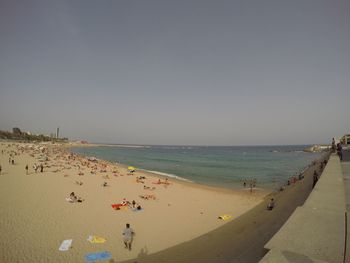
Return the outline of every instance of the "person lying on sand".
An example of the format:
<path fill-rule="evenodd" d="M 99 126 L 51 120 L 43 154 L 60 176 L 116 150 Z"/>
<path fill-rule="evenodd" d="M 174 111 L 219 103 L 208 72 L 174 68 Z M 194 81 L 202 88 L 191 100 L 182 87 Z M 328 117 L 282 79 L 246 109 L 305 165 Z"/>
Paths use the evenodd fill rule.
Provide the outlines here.
<path fill-rule="evenodd" d="M 105 187 L 109 186 L 108 185 L 107 182 L 104 182 L 102 186 Z"/>
<path fill-rule="evenodd" d="M 81 181 L 75 181 L 76 184 L 81 186 L 82 184 L 83 186 L 83 182 Z"/>
<path fill-rule="evenodd" d="M 142 181 L 142 179 L 138 177 L 136 177 L 136 182 L 139 183 L 144 183 L 144 181 Z"/>
<path fill-rule="evenodd" d="M 155 195 L 140 195 L 139 197 L 146 200 L 151 200 L 149 199 L 155 200 L 156 199 Z"/>
<path fill-rule="evenodd" d="M 150 187 L 145 185 L 144 184 L 143 189 L 148 190 L 154 190 L 157 188 L 155 187 Z"/>
<path fill-rule="evenodd" d="M 121 203 L 123 205 L 130 205 L 131 203 L 127 200 L 125 199 L 127 198 L 123 198 L 123 199 Z"/>
<path fill-rule="evenodd" d="M 77 202 L 83 202 L 84 200 L 77 196 L 76 196 L 74 192 L 72 192 L 69 197 L 70 198 L 66 198 L 67 201 L 72 203 Z"/>

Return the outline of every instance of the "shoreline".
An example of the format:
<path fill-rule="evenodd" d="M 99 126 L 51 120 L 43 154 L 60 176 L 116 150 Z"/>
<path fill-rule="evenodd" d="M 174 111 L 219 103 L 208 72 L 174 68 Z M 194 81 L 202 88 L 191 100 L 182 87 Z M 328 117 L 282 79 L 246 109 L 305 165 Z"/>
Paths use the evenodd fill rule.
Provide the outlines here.
<path fill-rule="evenodd" d="M 305 178 L 295 183 L 281 192 L 274 192 L 265 197 L 264 201 L 258 204 L 253 208 L 240 216 L 235 220 L 201 236 L 192 240 L 153 254 L 141 250 L 137 257 L 131 260 L 123 261 L 118 261 L 118 263 L 151 263 L 155 262 L 162 263 L 196 263 L 209 262 L 213 263 L 232 262 L 243 262 L 252 263 L 259 262 L 268 251 L 264 247 L 265 245 L 283 225 L 298 206 L 303 205 L 309 195 L 312 191 L 313 177 L 313 171 L 316 170 L 321 175 L 324 168 L 320 168 L 320 162 L 329 159 L 329 153 L 325 153 L 323 156 L 307 167 L 304 173 Z M 266 210 L 267 203 L 270 198 L 275 198 L 277 206 L 271 211 Z"/>
<path fill-rule="evenodd" d="M 244 179 L 240 182 L 236 182 L 232 183 L 229 187 L 224 184 L 209 182 L 199 182 L 188 179 L 175 174 L 154 170 L 154 171 L 147 169 L 141 168 L 137 168 L 138 171 L 150 174 L 161 179 L 169 178 L 168 179 L 174 180 L 180 183 L 185 183 L 194 184 L 200 186 L 212 188 L 217 189 L 239 191 L 245 191 L 249 190 L 249 186 L 245 187 L 242 186 L 244 181 L 248 181 Z M 304 166 L 299 169 L 296 173 L 283 181 L 273 182 L 275 181 L 267 182 L 258 182 L 259 187 L 252 188 L 258 191 L 268 193 L 276 191 L 281 187 L 287 186 L 287 181 L 292 178 L 298 176 L 296 175 L 302 174 L 307 170 L 311 163 L 323 158 L 323 156 L 328 153 L 323 153 L 318 157 L 312 160 Z M 101 147 L 110 147 L 133 148 L 148 148 L 153 146 L 137 145 L 101 144 L 90 143 L 84 144 L 76 143 L 72 143 L 65 148 L 78 148 Z M 128 164 L 126 164 L 117 162 L 115 163 L 121 166 L 128 167 Z M 86 154 L 80 153 L 76 153 L 72 151 L 75 154 L 88 157 Z M 113 164 L 116 164 L 111 161 L 107 161 Z M 104 159 L 99 159 L 105 161 Z"/>
<path fill-rule="evenodd" d="M 180 177 L 173 175 L 177 177 L 172 177 L 165 175 L 160 174 L 159 173 L 146 170 L 140 168 L 136 170 L 138 174 L 155 177 L 162 180 L 168 179 L 182 185 L 186 186 L 210 191 L 231 194 L 252 194 L 245 192 L 249 192 L 249 188 L 243 188 L 239 189 L 227 188 L 222 187 L 203 184 L 185 179 L 179 179 Z M 253 188 L 253 192 L 264 196 L 268 195 L 273 191 L 269 191 L 269 189 L 261 188 Z M 99 160 L 110 164 L 111 165 L 117 165 L 127 170 L 128 165 L 123 163 L 116 162 L 116 163 L 103 159 L 96 158 Z M 78 155 L 84 158 L 89 157 L 82 154 L 71 152 L 69 150 L 71 147 L 67 147 L 66 150 L 71 153 Z M 88 144 L 90 145 L 85 145 L 82 147 L 100 147 L 105 145 Z M 72 146 L 73 148 L 77 146 Z"/>
<path fill-rule="evenodd" d="M 88 235 L 98 235 L 106 238 L 108 242 L 98 247 L 111 252 L 117 261 L 130 259 L 137 256 L 138 252 L 146 247 L 149 253 L 155 253 L 191 240 L 222 226 L 248 211 L 264 200 L 265 195 L 255 191 L 253 194 L 204 186 L 171 179 L 169 185 L 153 184 L 161 177 L 138 170 L 134 175 L 127 175 L 127 167 L 120 164 L 116 165 L 107 161 L 89 162 L 84 158 L 71 153 L 61 145 L 16 143 L 12 142 L 0 142 L 0 149 L 5 152 L 0 155 L 2 170 L 0 177 L 0 212 L 2 216 L 0 231 L 6 238 L 0 241 L 0 262 L 48 262 L 53 258 L 58 262 L 81 261 L 84 255 L 98 248 L 85 241 Z M 128 221 L 137 233 L 131 253 L 124 250 L 120 233 Z M 111 204 L 120 202 L 124 198 L 134 200 L 142 206 L 143 212 L 123 211 L 116 211 L 111 208 Z M 66 239 L 73 239 L 73 248 L 64 253 L 58 251 L 59 244 Z M 72 190 L 85 201 L 73 205 L 65 200 Z M 36 173 L 32 168 L 34 163 L 44 164 L 44 171 Z M 233 216 L 226 221 L 217 218 L 225 214 Z M 14 165 L 10 164 L 8 159 L 11 152 L 15 160 Z M 155 199 L 144 200 L 138 196 L 155 196 Z M 146 177 L 143 183 L 138 183 L 136 177 Z M 29 165 L 29 174 L 27 175 L 24 168 Z M 48 157 L 47 161 L 39 162 L 43 157 Z M 90 173 L 96 164 L 96 173 Z M 145 185 L 154 189 L 144 190 Z M 99 172 L 104 166 L 107 172 Z M 107 188 L 101 185 L 107 181 Z M 78 185 L 76 181 L 81 181 L 83 185 Z M 117 170 L 115 177 L 112 170 Z"/>

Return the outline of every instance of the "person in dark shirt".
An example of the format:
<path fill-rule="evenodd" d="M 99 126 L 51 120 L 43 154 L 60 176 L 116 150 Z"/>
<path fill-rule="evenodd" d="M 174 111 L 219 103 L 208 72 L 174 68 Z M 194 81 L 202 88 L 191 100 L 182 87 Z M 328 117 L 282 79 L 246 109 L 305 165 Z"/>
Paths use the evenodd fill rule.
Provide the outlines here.
<path fill-rule="evenodd" d="M 342 148 L 341 144 L 339 142 L 337 145 L 337 153 L 341 161 L 343 159 Z"/>

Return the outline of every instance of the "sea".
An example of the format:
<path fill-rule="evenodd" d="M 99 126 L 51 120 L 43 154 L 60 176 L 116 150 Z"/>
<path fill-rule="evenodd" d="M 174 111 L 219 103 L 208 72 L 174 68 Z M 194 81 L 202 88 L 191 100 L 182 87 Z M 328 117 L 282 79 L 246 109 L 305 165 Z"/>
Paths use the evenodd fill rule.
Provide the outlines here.
<path fill-rule="evenodd" d="M 163 146 L 159 146 L 149 145 L 145 146 L 109 145 L 102 146 L 84 147 L 74 147 L 70 149 L 73 152 L 85 156 L 94 157 L 112 162 L 134 167 L 138 170 L 142 170 L 163 176 L 185 181 L 211 186 L 233 189 L 242 188 L 243 181 L 256 180 L 257 187 L 269 190 L 274 190 L 285 184 L 289 178 L 298 174 L 304 170 L 315 160 L 321 157 L 321 153 L 312 153 L 303 151 L 308 145 L 276 146 Z"/>

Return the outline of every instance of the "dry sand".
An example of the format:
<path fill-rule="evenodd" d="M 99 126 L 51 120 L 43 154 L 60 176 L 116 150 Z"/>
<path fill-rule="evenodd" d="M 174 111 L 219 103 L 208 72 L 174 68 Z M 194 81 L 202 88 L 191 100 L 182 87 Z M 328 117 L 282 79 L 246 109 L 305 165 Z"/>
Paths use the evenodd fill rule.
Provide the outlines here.
<path fill-rule="evenodd" d="M 97 173 L 91 174 L 93 162 L 88 162 L 82 158 L 68 159 L 69 154 L 62 147 L 48 146 L 44 155 L 36 144 L 33 148 L 28 148 L 29 144 L 1 142 L 0 147 L 0 163 L 2 170 L 0 177 L 0 262 L 84 262 L 84 254 L 101 251 L 109 251 L 114 258 L 109 262 L 116 262 L 139 257 L 141 253 L 149 255 L 199 237 L 228 223 L 233 222 L 240 216 L 262 202 L 266 192 L 256 190 L 252 195 L 247 191 L 232 191 L 207 187 L 170 180 L 170 185 L 157 185 L 158 177 L 137 171 L 134 175 L 127 175 L 127 168 L 98 160 Z M 130 223 L 136 233 L 132 251 L 125 250 L 122 239 L 122 232 L 126 223 Z M 111 208 L 111 204 L 121 202 L 123 198 L 140 203 L 144 210 L 139 212 L 134 212 L 129 209 L 116 211 Z M 108 239 L 104 244 L 92 244 L 87 241 L 88 235 L 97 235 Z M 64 239 L 73 239 L 72 249 L 64 252 L 57 250 Z M 73 191 L 85 200 L 81 203 L 69 203 L 65 199 Z M 44 163 L 44 173 L 35 173 L 32 167 L 34 163 Z M 222 214 L 232 215 L 232 219 L 225 221 L 217 219 Z M 14 155 L 15 165 L 9 164 L 9 153 L 16 153 L 21 155 Z M 154 195 L 156 200 L 144 200 L 138 195 Z M 144 183 L 136 183 L 136 176 L 146 176 Z M 38 162 L 41 155 L 50 157 L 48 162 Z M 154 190 L 143 190 L 144 185 L 157 188 Z M 30 173 L 26 175 L 25 167 L 28 163 Z M 107 172 L 99 172 L 105 164 Z M 89 163 L 90 168 L 82 165 L 83 162 Z M 84 185 L 78 185 L 75 181 L 81 181 Z M 105 182 L 109 183 L 107 187 L 101 186 Z M 117 171 L 117 176 L 113 176 L 113 171 Z M 81 171 L 84 175 L 78 176 Z"/>

